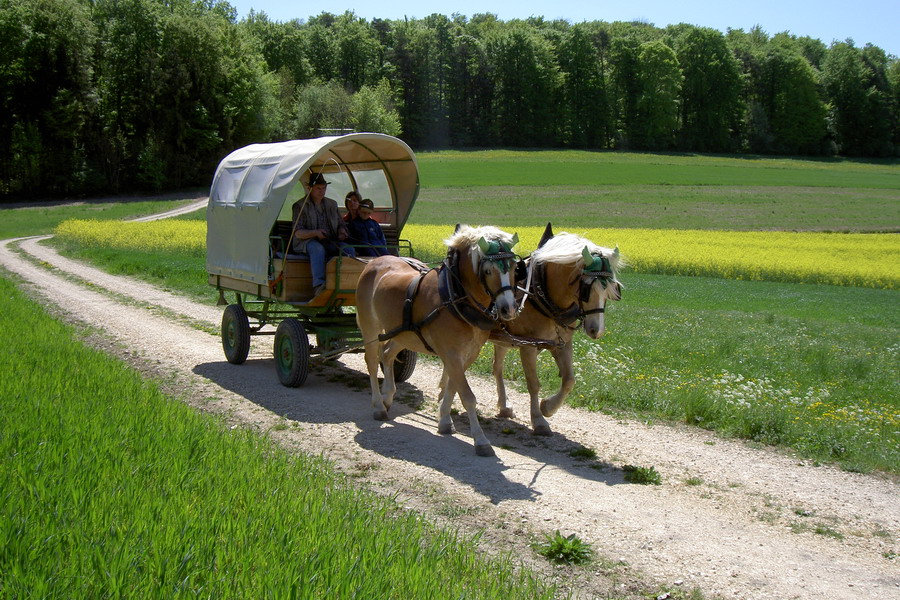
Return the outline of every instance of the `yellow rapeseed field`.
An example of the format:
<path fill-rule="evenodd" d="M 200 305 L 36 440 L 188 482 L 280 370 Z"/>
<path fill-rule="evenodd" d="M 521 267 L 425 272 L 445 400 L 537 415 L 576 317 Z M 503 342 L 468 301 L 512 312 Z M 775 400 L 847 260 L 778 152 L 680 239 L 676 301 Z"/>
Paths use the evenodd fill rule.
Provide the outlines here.
<path fill-rule="evenodd" d="M 695 275 L 736 279 L 799 282 L 892 289 L 900 289 L 900 236 L 893 234 L 864 234 L 627 229 L 571 229 L 572 233 L 582 235 L 602 246 L 619 246 L 632 271 L 681 275 Z M 165 250 L 201 255 L 205 253 L 206 226 L 204 222 L 171 220 L 142 223 L 116 221 L 70 220 L 61 224 L 55 233 L 62 239 L 86 245 L 139 250 Z M 446 252 L 442 241 L 453 233 L 453 226 L 413 225 L 405 226 L 403 237 L 410 240 L 417 255 L 428 260 L 439 259 Z M 520 242 L 516 249 L 523 257 L 535 248 L 543 231 L 541 227 L 505 228 L 518 233 Z M 558 233 L 566 228 L 556 227 Z"/>
<path fill-rule="evenodd" d="M 172 251 L 205 256 L 206 244 L 206 223 L 203 221 L 166 219 L 152 222 L 126 222 L 114 220 L 68 220 L 61 223 L 56 230 L 56 235 L 63 241 L 91 247 L 104 247 L 127 250 Z"/>
<path fill-rule="evenodd" d="M 680 275 L 695 275 L 736 279 L 799 282 L 892 289 L 900 288 L 900 234 L 866 234 L 673 230 L 631 229 L 570 229 L 571 233 L 579 234 L 602 246 L 619 246 L 632 271 Z M 409 225 L 403 231 L 404 237 L 410 239 L 417 253 L 429 256 L 440 256 L 444 252 L 442 241 L 452 233 L 451 226 Z M 544 229 L 540 227 L 504 228 L 518 233 L 520 242 L 516 250 L 524 256 L 535 248 Z M 564 231 L 563 227 L 555 227 L 556 232 Z"/>

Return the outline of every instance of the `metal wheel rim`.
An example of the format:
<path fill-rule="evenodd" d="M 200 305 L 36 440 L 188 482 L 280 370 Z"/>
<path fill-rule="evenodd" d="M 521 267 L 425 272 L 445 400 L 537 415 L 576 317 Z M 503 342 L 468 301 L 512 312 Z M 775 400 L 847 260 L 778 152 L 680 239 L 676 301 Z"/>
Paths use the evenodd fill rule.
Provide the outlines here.
<path fill-rule="evenodd" d="M 284 336 L 280 341 L 277 355 L 278 361 L 277 359 L 278 368 L 283 372 L 289 372 L 294 361 L 294 349 L 290 337 Z"/>

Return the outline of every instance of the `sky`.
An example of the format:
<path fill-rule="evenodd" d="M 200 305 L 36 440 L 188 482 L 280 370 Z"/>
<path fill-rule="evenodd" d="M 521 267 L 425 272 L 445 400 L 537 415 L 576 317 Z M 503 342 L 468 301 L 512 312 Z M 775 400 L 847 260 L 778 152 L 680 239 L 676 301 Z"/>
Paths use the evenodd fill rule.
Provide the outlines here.
<path fill-rule="evenodd" d="M 818 38 L 826 44 L 852 38 L 858 48 L 871 43 L 896 56 L 900 56 L 900 0 L 719 0 L 715 2 L 694 0 L 555 0 L 494 0 L 490 2 L 475 0 L 386 0 L 364 3 L 342 0 L 314 3 L 291 0 L 228 0 L 237 10 L 239 19 L 245 17 L 251 9 L 266 13 L 271 20 L 288 21 L 297 18 L 304 20 L 324 12 L 341 14 L 348 10 L 369 21 L 375 18 L 389 19 L 422 18 L 434 13 L 450 16 L 455 13 L 469 17 L 479 13 L 494 13 L 503 21 L 542 16 L 547 20 L 564 19 L 573 23 L 585 21 L 644 21 L 660 27 L 684 22 L 725 32 L 730 28 L 748 31 L 757 24 L 770 35 L 786 31 L 798 36 Z"/>

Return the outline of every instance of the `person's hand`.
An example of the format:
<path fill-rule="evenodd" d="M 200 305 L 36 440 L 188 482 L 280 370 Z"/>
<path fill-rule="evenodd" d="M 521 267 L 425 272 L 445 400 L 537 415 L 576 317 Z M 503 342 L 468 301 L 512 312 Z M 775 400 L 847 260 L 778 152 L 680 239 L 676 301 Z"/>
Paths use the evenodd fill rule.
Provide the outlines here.
<path fill-rule="evenodd" d="M 316 238 L 320 240 L 322 239 L 326 239 L 327 237 L 327 232 L 323 229 L 318 229 L 316 234 Z"/>
<path fill-rule="evenodd" d="M 338 234 L 338 239 L 342 241 L 348 238 L 349 236 L 347 232 L 343 230 L 340 230 Z"/>

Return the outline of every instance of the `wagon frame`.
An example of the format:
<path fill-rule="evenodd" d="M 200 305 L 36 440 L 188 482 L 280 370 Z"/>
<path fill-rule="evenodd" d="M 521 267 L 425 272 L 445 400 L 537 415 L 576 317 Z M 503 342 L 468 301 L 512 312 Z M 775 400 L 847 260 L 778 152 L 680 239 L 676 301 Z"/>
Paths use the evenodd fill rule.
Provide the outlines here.
<path fill-rule="evenodd" d="M 355 319 L 356 282 L 368 259 L 342 256 L 334 257 L 326 263 L 326 283 L 324 291 L 314 296 L 308 257 L 290 252 L 294 226 L 289 212 L 293 203 L 306 201 L 307 192 L 302 183 L 310 173 L 321 173 L 330 181 L 329 196 L 340 204 L 347 191 L 354 190 L 375 202 L 375 218 L 380 222 L 389 246 L 402 255 L 413 256 L 411 244 L 399 236 L 419 193 L 418 167 L 414 152 L 403 142 L 395 137 L 374 133 L 357 133 L 267 144 L 256 144 L 235 150 L 221 161 L 213 179 L 207 211 L 207 268 L 209 284 L 219 291 L 218 305 L 224 305 L 221 333 L 224 353 L 231 364 L 242 364 L 248 357 L 252 336 L 274 336 L 273 350 L 279 381 L 292 388 L 304 384 L 312 355 L 328 360 L 349 352 L 362 352 L 362 340 Z M 399 380 L 407 380 L 415 368 L 416 354 L 409 351 L 398 357 L 394 368 Z M 226 297 L 233 294 L 235 300 L 231 304 Z M 316 344 L 308 343 L 312 335 Z"/>

